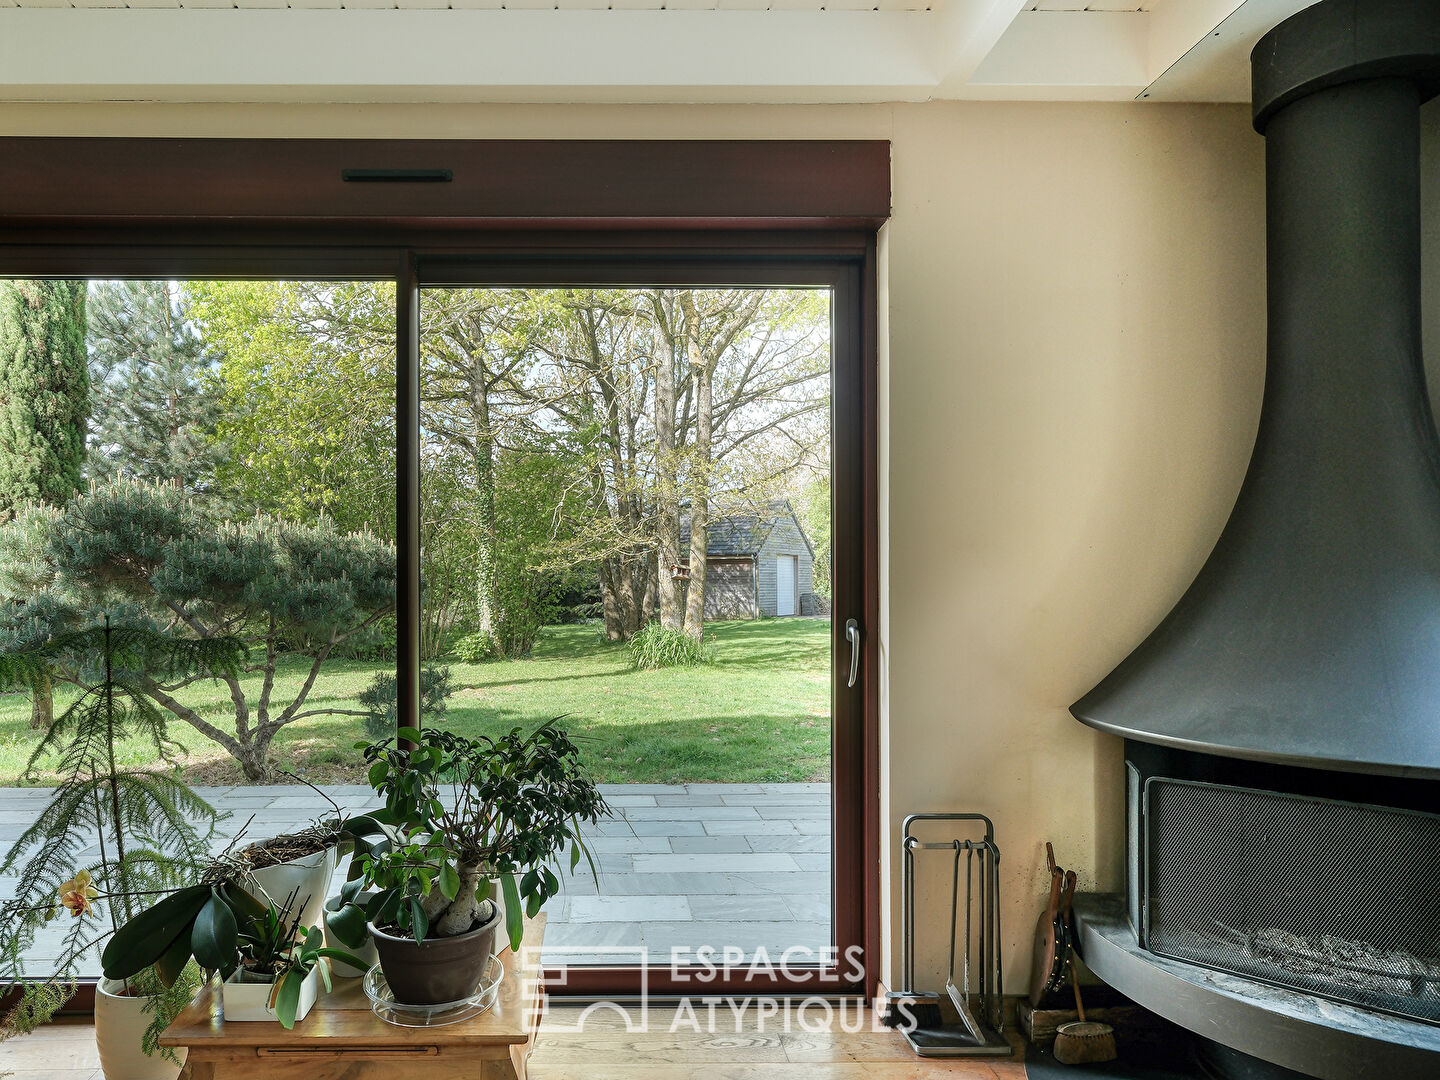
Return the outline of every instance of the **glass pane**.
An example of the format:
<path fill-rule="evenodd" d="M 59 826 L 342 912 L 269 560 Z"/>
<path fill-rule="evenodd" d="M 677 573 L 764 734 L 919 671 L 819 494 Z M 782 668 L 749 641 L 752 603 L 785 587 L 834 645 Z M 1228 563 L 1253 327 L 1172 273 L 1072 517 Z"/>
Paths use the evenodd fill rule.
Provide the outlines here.
<path fill-rule="evenodd" d="M 437 688 L 427 721 L 473 736 L 534 727 L 553 718 L 576 738 L 614 813 L 587 833 L 597 873 L 559 861 L 563 890 L 547 907 L 546 958 L 553 963 L 651 963 L 757 955 L 818 964 L 831 941 L 830 686 L 830 293 L 814 289 L 435 289 L 421 292 L 423 656 Z M 704 558 L 693 554 L 691 536 L 705 536 Z"/>
<path fill-rule="evenodd" d="M 82 947 L 155 900 L 158 890 L 198 876 L 185 862 L 226 851 L 253 864 L 317 849 L 316 822 L 372 802 L 355 742 L 393 729 L 395 562 L 395 340 L 393 284 L 368 282 L 155 281 L 0 281 L 0 339 L 9 362 L 0 377 L 0 651 L 12 655 L 70 632 L 103 628 L 48 661 L 47 694 L 16 689 L 0 698 L 0 854 L 9 849 L 62 788 L 82 789 L 109 761 L 74 746 L 77 731 L 106 685 L 104 625 L 111 624 L 110 653 L 130 660 L 117 694 L 125 733 L 113 743 L 120 822 L 110 801 L 79 801 L 65 810 L 74 827 L 27 845 L 0 881 L 0 897 L 47 905 L 77 870 L 89 870 L 101 893 L 116 893 L 117 867 L 153 851 L 160 861 L 123 879 L 129 896 L 100 896 L 94 912 L 81 918 L 64 912 L 25 941 L 23 961 L 30 976 L 99 974 L 98 949 Z M 328 889 L 333 856 L 295 898 L 315 924 Z M 228 636 L 246 647 L 239 671 L 217 677 L 214 643 Z M 247 844 L 286 836 L 283 853 L 244 855 Z M 198 641 L 211 643 L 205 661 L 183 651 Z M 280 904 L 290 888 L 261 880 Z M 36 867 L 31 858 L 48 850 L 55 858 Z"/>

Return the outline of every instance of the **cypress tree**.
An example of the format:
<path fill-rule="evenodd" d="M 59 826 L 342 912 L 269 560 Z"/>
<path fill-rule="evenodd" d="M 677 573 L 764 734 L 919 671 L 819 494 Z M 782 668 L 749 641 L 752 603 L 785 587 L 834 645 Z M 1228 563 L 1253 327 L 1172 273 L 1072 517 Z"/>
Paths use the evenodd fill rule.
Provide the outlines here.
<path fill-rule="evenodd" d="M 86 283 L 82 281 L 0 280 L 0 521 L 11 516 L 19 506 L 35 500 L 60 505 L 79 490 L 86 451 L 85 434 L 89 403 L 89 379 L 85 343 L 86 321 Z"/>
<path fill-rule="evenodd" d="M 204 492 L 213 487 L 215 470 L 222 457 L 214 432 L 219 413 L 220 385 L 216 362 L 189 320 L 177 288 L 167 281 L 107 281 L 98 283 L 90 295 L 90 369 L 94 389 L 91 421 L 92 471 L 99 478 L 119 477 L 162 483 L 190 492 Z"/>

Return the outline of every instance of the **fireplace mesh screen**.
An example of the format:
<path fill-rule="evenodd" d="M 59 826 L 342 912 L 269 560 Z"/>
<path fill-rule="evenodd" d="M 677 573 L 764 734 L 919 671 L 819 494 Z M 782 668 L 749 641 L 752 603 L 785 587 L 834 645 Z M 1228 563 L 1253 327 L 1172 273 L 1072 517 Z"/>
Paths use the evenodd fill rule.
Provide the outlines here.
<path fill-rule="evenodd" d="M 1160 954 L 1373 1009 L 1440 1024 L 1440 816 L 1218 785 L 1152 778 L 1146 788 L 1146 946 Z"/>

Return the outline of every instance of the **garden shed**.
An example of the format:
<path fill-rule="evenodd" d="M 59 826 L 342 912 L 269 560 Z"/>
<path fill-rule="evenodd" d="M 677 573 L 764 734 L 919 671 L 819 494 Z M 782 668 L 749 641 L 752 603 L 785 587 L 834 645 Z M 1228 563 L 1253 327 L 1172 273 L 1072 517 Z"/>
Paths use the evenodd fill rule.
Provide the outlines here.
<path fill-rule="evenodd" d="M 820 614 L 819 601 L 813 589 L 814 550 L 788 500 L 780 499 L 769 502 L 763 512 L 731 514 L 714 519 L 708 526 L 706 619 L 731 619 Z M 689 516 L 683 516 L 681 526 L 681 553 L 688 553 L 690 540 Z"/>

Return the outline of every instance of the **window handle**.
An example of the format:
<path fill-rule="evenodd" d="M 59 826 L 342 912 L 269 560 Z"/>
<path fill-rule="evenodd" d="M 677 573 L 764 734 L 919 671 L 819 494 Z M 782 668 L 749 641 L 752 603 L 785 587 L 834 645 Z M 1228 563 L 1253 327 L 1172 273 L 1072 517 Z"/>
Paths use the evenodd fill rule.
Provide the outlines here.
<path fill-rule="evenodd" d="M 856 684 L 859 666 L 861 633 L 856 619 L 850 617 L 845 624 L 845 636 L 850 645 L 850 666 L 847 687 L 853 688 Z"/>

